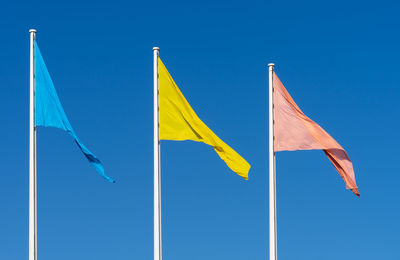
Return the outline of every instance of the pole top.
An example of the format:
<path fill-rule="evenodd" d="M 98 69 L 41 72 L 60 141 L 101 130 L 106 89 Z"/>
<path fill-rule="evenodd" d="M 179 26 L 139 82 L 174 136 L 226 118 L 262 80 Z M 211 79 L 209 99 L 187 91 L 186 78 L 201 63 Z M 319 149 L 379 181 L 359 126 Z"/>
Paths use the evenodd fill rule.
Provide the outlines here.
<path fill-rule="evenodd" d="M 37 32 L 36 29 L 30 29 L 29 32 L 32 33 L 36 33 Z"/>
<path fill-rule="evenodd" d="M 268 67 L 274 67 L 276 65 L 274 63 L 270 63 L 269 62 Z"/>
<path fill-rule="evenodd" d="M 153 47 L 153 51 L 157 50 L 161 50 L 160 49 L 159 47 Z"/>

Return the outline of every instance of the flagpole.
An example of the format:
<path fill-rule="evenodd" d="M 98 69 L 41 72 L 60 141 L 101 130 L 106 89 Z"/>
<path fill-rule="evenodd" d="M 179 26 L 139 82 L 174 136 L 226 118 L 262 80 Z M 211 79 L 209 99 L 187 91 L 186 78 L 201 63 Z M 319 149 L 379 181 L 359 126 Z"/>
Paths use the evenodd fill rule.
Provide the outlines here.
<path fill-rule="evenodd" d="M 35 116 L 34 112 L 35 106 L 35 83 L 34 76 L 35 72 L 34 59 L 34 48 L 36 33 L 35 29 L 29 30 L 30 34 L 30 109 L 29 132 L 29 260 L 37 260 L 37 184 L 36 151 L 36 129 L 34 124 Z"/>
<path fill-rule="evenodd" d="M 274 107 L 273 100 L 273 83 L 274 63 L 268 64 L 269 70 L 269 260 L 277 260 L 277 228 L 276 205 L 276 178 L 275 163 L 274 140 L 274 115 L 273 111 Z"/>
<path fill-rule="evenodd" d="M 158 46 L 153 48 L 154 70 L 153 74 L 154 80 L 154 143 L 154 260 L 162 260 L 162 241 L 161 218 L 161 180 L 160 157 L 160 151 L 159 128 L 159 102 L 158 98 L 159 94 L 158 77 L 158 64 L 159 50 Z"/>

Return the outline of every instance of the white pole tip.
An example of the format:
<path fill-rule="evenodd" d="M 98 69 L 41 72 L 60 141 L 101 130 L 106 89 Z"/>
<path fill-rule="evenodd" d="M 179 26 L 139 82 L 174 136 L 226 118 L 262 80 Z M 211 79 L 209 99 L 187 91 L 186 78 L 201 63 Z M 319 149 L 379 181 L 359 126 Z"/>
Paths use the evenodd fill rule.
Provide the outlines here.
<path fill-rule="evenodd" d="M 268 66 L 271 67 L 272 65 L 272 67 L 276 65 L 273 63 L 269 63 Z"/>
<path fill-rule="evenodd" d="M 160 50 L 160 48 L 158 47 L 153 47 L 153 50 Z"/>
<path fill-rule="evenodd" d="M 29 32 L 32 33 L 36 33 L 37 32 L 36 29 L 30 29 Z"/>

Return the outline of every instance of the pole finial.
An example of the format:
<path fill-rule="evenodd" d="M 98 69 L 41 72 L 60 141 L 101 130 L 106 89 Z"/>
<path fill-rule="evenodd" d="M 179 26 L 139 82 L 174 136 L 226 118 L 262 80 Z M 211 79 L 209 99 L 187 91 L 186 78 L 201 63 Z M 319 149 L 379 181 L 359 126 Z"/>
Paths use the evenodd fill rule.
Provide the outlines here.
<path fill-rule="evenodd" d="M 158 47 L 153 47 L 153 51 L 156 50 L 160 50 L 160 48 Z"/>
<path fill-rule="evenodd" d="M 37 32 L 36 29 L 30 29 L 29 32 L 32 33 L 36 33 Z"/>
<path fill-rule="evenodd" d="M 270 63 L 269 62 L 268 67 L 274 67 L 276 65 L 274 63 Z"/>

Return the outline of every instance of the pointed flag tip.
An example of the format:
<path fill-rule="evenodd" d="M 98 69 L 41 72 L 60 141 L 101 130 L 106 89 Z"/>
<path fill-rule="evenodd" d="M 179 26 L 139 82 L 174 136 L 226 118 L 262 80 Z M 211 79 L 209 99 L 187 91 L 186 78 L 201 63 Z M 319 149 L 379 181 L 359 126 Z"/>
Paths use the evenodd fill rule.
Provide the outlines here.
<path fill-rule="evenodd" d="M 359 193 L 358 188 L 353 188 L 355 189 L 351 189 L 351 190 L 356 196 L 360 198 L 360 191 Z"/>
<path fill-rule="evenodd" d="M 108 181 L 108 182 L 112 183 L 116 183 L 116 181 L 112 178 L 106 175 L 105 174 L 104 172 L 100 172 L 98 171 L 102 176 L 102 177 Z"/>

